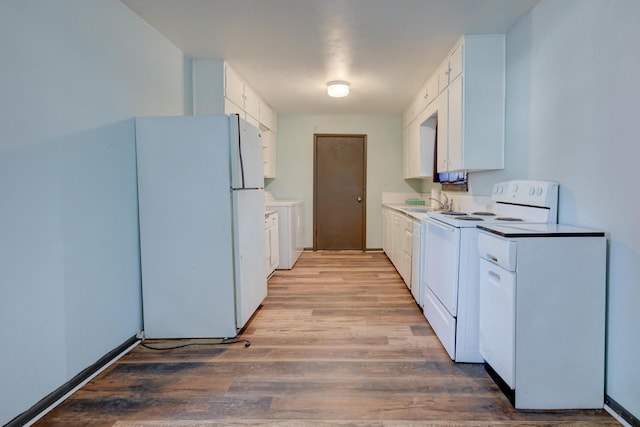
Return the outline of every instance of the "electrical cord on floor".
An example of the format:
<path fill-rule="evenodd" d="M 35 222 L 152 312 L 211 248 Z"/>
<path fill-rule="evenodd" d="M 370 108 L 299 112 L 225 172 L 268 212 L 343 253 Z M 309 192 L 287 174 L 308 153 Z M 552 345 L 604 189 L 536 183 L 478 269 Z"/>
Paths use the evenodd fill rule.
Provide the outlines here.
<path fill-rule="evenodd" d="M 212 342 L 204 343 L 200 342 L 192 343 L 188 343 L 175 346 L 167 347 L 158 347 L 150 346 L 144 343 L 144 339 L 140 344 L 140 346 L 152 350 L 160 350 L 158 351 L 167 350 L 172 350 L 192 346 L 206 346 L 223 345 L 227 345 L 239 343 L 243 343 L 245 349 L 251 345 L 250 341 L 246 340 L 238 339 L 229 339 L 225 338 L 218 342 Z"/>

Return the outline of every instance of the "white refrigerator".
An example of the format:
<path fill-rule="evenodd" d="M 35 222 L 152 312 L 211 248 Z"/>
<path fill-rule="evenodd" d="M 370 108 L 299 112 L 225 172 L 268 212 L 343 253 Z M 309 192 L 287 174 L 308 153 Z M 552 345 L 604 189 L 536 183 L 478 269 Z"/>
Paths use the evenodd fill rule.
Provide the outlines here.
<path fill-rule="evenodd" d="M 245 325 L 267 295 L 267 285 L 264 270 L 265 251 L 263 169 L 262 146 L 259 130 L 236 115 L 149 117 L 136 119 L 136 138 L 144 332 L 145 338 L 219 338 L 234 337 Z"/>

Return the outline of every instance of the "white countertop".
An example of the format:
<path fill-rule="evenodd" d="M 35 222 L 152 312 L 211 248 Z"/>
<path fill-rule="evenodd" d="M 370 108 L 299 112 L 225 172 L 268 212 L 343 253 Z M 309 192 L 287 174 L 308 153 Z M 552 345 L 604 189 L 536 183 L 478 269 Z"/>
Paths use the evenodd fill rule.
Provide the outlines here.
<path fill-rule="evenodd" d="M 423 205 L 392 204 L 385 203 L 381 206 L 392 209 L 410 216 L 419 220 L 425 219 L 429 217 L 428 212 L 435 210 L 427 206 Z"/>
<path fill-rule="evenodd" d="M 478 224 L 479 229 L 485 231 L 504 237 L 604 237 L 605 233 L 599 230 L 563 224 L 528 224 L 515 224 L 511 225 L 505 224 L 488 224 L 486 225 Z"/>

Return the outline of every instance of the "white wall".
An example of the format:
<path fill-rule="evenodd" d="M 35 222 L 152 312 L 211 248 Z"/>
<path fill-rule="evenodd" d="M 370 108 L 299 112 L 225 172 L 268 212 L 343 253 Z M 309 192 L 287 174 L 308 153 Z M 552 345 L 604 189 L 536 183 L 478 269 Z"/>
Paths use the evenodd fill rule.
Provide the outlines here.
<path fill-rule="evenodd" d="M 7 0 L 0 2 L 0 193 L 0 339 L 2 346 L 0 353 L 0 424 L 4 424 L 141 330 L 141 307 L 133 115 L 183 114 L 190 97 L 184 92 L 190 81 L 184 78 L 189 66 L 182 53 L 117 0 Z"/>
<path fill-rule="evenodd" d="M 640 418 L 640 309 L 640 227 L 638 223 L 640 203 L 636 172 L 640 155 L 638 115 L 640 55 L 637 50 L 640 45 L 640 3 L 636 0 L 544 0 L 507 34 L 507 120 L 506 167 L 504 171 L 471 175 L 471 188 L 478 193 L 488 194 L 489 184 L 500 179 L 535 178 L 557 181 L 560 185 L 559 222 L 607 230 L 610 241 L 608 285 L 608 332 L 606 393 L 634 415 Z"/>
<path fill-rule="evenodd" d="M 402 179 L 402 117 L 398 115 L 355 115 L 307 116 L 278 116 L 277 153 L 277 178 L 267 184 L 266 189 L 279 199 L 301 199 L 305 201 L 305 247 L 313 247 L 313 134 L 321 133 L 367 134 L 367 206 L 366 219 L 367 225 L 366 248 L 382 248 L 382 239 L 381 192 L 408 192 L 421 191 L 421 182 L 413 183 L 417 188 L 413 188 Z"/>

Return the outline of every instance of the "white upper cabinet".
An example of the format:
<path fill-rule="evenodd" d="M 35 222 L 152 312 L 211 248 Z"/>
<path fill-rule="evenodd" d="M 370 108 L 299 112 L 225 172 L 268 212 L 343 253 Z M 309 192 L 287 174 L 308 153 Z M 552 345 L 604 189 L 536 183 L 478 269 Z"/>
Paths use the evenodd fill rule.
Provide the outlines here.
<path fill-rule="evenodd" d="M 276 133 L 277 127 L 277 117 L 275 113 L 267 103 L 261 102 L 259 108 L 259 121 L 263 129 L 268 129 Z"/>
<path fill-rule="evenodd" d="M 466 170 L 474 171 L 504 168 L 505 63 L 505 35 L 484 36 L 465 36 L 459 40 L 435 72 L 427 81 L 405 112 L 403 138 L 404 178 L 427 178 L 433 175 L 433 152 L 437 151 L 437 172 Z M 436 124 L 437 128 L 437 140 L 434 145 Z"/>
<path fill-rule="evenodd" d="M 256 93 L 251 87 L 245 84 L 244 91 L 244 109 L 247 115 L 252 117 L 256 123 L 259 121 L 260 99 Z"/>
<path fill-rule="evenodd" d="M 262 131 L 263 154 L 263 158 L 264 178 L 276 178 L 276 136 L 273 131 L 267 130 Z"/>
<path fill-rule="evenodd" d="M 245 104 L 245 83 L 235 71 L 234 69 L 227 64 L 225 65 L 224 93 L 226 98 L 241 108 L 241 109 L 246 111 Z"/>
<path fill-rule="evenodd" d="M 453 171 L 465 169 L 464 165 L 462 149 L 463 149 L 463 83 L 464 78 L 461 76 L 451 81 L 447 90 L 448 98 L 448 137 L 446 142 L 443 141 L 443 145 L 446 144 L 446 150 L 442 150 L 442 154 L 446 153 L 446 163 L 445 170 L 449 170 Z"/>
<path fill-rule="evenodd" d="M 435 107 L 429 107 L 422 111 L 414 121 L 403 130 L 403 158 L 404 162 L 403 175 L 404 179 L 417 178 L 422 178 L 432 176 L 434 167 L 434 148 L 437 119 L 436 115 L 437 111 Z"/>
<path fill-rule="evenodd" d="M 462 43 L 455 48 L 451 54 L 448 59 L 449 69 L 449 84 L 462 73 L 463 65 L 463 58 L 464 44 Z"/>
<path fill-rule="evenodd" d="M 275 124 L 277 120 L 277 115 L 271 108 L 242 78 L 229 64 L 222 60 L 193 60 L 193 104 L 194 114 L 239 114 L 243 118 L 261 128 L 275 131 Z"/>
<path fill-rule="evenodd" d="M 269 148 L 265 150 L 265 178 L 275 178 L 275 155 L 276 151 L 275 138 L 277 115 L 273 110 L 242 78 L 229 64 L 222 60 L 193 60 L 193 112 L 197 115 L 230 114 L 237 114 L 248 122 L 264 131 L 269 130 L 267 138 Z"/>
<path fill-rule="evenodd" d="M 426 105 L 430 105 L 433 101 L 437 99 L 439 91 L 438 88 L 438 79 L 436 75 L 433 75 L 426 83 L 425 91 Z"/>
<path fill-rule="evenodd" d="M 448 89 L 439 95 L 437 105 L 438 109 L 436 150 L 437 154 L 437 172 L 448 170 L 448 131 L 449 127 L 448 122 L 449 99 L 448 94 Z"/>
<path fill-rule="evenodd" d="M 223 114 L 238 114 L 242 119 L 246 119 L 246 115 L 243 109 L 228 98 L 224 98 L 224 109 Z"/>
<path fill-rule="evenodd" d="M 487 36 L 466 36 L 461 39 L 448 58 L 451 78 L 447 90 L 441 93 L 440 97 L 448 97 L 446 111 L 447 121 L 446 138 L 438 138 L 438 172 L 463 170 L 474 171 L 498 169 L 504 168 L 505 85 L 505 35 L 491 35 Z M 438 113 L 440 118 L 445 113 L 444 109 Z M 439 134 L 443 127 L 440 123 L 438 129 Z M 446 152 L 446 162 L 441 157 Z"/>
<path fill-rule="evenodd" d="M 439 92 L 440 93 L 448 87 L 449 81 L 450 68 L 448 58 L 439 66 L 437 72 L 437 76 Z"/>

